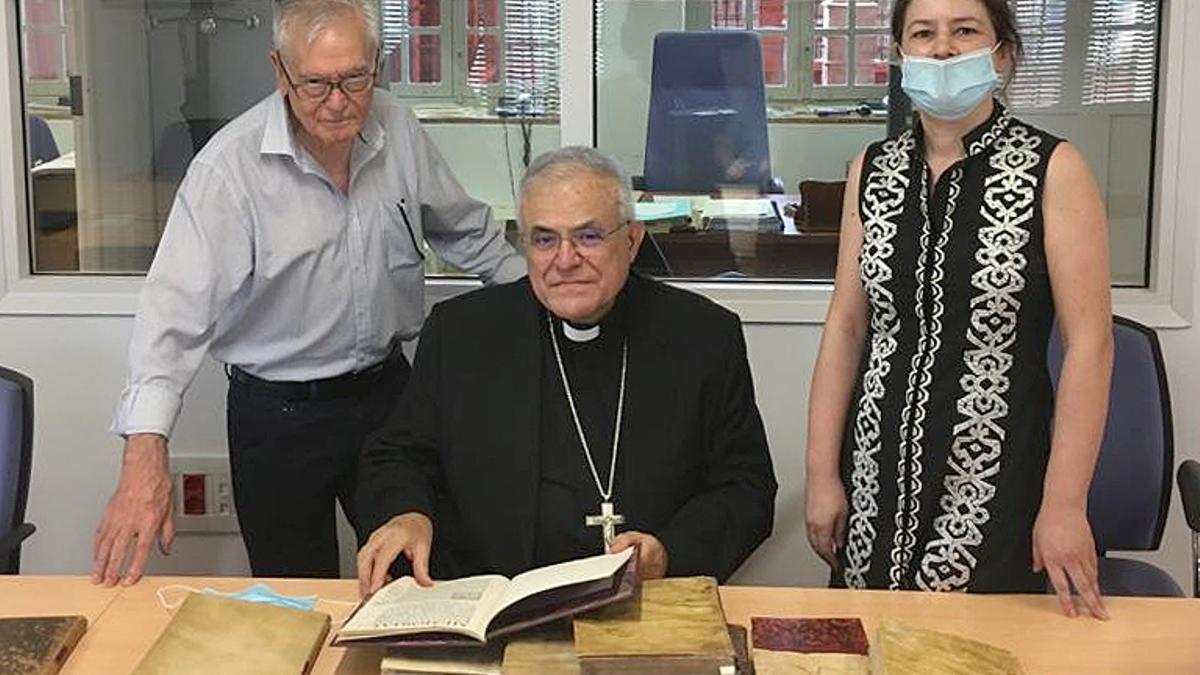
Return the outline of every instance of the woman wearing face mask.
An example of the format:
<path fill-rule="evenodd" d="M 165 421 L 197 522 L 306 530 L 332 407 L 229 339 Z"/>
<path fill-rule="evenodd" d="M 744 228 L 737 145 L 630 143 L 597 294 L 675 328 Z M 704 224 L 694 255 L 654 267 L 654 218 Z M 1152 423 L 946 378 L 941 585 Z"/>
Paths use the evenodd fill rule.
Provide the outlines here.
<path fill-rule="evenodd" d="M 995 93 L 1012 74 L 1022 46 L 1006 0 L 896 0 L 891 30 L 902 65 L 902 84 L 919 112 L 913 130 L 870 146 L 854 160 L 847 187 L 835 288 L 812 381 L 808 427 L 806 517 L 810 544 L 833 568 L 833 584 L 853 587 L 988 592 L 1044 592 L 1048 575 L 1067 615 L 1075 615 L 1072 584 L 1093 616 L 1107 617 L 1098 589 L 1096 553 L 1086 514 L 1086 498 L 1103 431 L 1112 354 L 1106 218 L 1096 184 L 1078 149 L 1011 116 Z M 1055 319 L 1063 333 L 1065 353 L 1057 395 L 1052 390 L 1046 363 L 1046 342 Z"/>

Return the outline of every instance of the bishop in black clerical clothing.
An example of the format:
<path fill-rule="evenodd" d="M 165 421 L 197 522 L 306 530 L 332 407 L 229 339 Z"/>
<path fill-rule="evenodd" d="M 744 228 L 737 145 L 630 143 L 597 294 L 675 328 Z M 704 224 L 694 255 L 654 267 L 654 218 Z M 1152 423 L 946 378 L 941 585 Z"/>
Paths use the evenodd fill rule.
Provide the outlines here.
<path fill-rule="evenodd" d="M 629 273 L 645 230 L 634 218 L 628 184 L 614 161 L 589 148 L 571 147 L 537 157 L 522 180 L 518 208 L 530 276 L 518 282 L 482 289 L 438 304 L 426 321 L 407 388 L 386 426 L 366 443 L 361 461 L 357 513 L 364 541 L 357 560 L 362 591 L 380 588 L 393 565 L 421 581 L 486 573 L 515 574 L 534 567 L 638 545 L 642 576 L 712 575 L 724 581 L 771 532 L 777 486 L 753 389 L 739 317 L 700 296 Z"/>

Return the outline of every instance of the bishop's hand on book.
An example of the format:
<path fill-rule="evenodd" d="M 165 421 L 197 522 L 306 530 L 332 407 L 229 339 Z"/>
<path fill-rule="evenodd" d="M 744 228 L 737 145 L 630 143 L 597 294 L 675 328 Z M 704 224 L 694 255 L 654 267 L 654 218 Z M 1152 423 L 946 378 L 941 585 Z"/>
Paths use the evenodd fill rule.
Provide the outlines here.
<path fill-rule="evenodd" d="M 428 563 L 432 544 L 433 530 L 432 520 L 417 511 L 396 516 L 374 531 L 358 553 L 357 562 L 360 595 L 366 596 L 376 592 L 388 581 L 388 570 L 400 554 L 404 554 L 410 561 L 416 585 L 429 588 L 433 583 L 429 574 Z"/>
<path fill-rule="evenodd" d="M 661 541 L 652 535 L 635 531 L 631 531 L 617 535 L 613 541 L 611 552 L 615 554 L 633 547 L 638 551 L 639 563 L 638 562 L 639 575 L 643 580 L 665 578 L 669 563 L 669 556 Z"/>

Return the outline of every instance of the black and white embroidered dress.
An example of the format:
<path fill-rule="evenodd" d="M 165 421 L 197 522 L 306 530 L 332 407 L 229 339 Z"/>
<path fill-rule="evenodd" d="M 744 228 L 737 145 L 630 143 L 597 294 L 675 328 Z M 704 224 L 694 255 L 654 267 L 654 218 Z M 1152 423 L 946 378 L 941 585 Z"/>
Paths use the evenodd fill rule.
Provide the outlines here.
<path fill-rule="evenodd" d="M 843 549 L 844 583 L 851 588 L 925 589 L 938 591 L 1039 592 L 1045 589 L 1043 577 L 1031 572 L 1031 532 L 1039 506 L 1048 454 L 1053 401 L 1045 353 L 1054 314 L 1043 243 L 1043 191 L 1049 158 L 1059 139 L 1016 120 L 998 103 L 992 116 L 963 140 L 967 155 L 932 183 L 925 160 L 921 127 L 868 147 L 862 168 L 859 202 L 865 238 L 858 263 L 870 313 L 868 335 L 846 431 L 841 465 L 850 505 L 846 545 Z"/>

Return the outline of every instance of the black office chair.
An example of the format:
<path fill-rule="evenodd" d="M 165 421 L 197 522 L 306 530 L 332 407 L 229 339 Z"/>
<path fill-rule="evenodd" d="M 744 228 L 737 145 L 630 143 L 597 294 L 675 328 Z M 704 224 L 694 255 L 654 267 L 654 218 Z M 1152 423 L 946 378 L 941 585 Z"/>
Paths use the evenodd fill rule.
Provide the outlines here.
<path fill-rule="evenodd" d="M 0 367 L 0 574 L 15 574 L 19 572 L 21 543 L 36 531 L 33 524 L 24 522 L 31 472 L 33 421 L 33 382 L 23 374 Z"/>
<path fill-rule="evenodd" d="M 1168 512 L 1174 462 L 1172 417 L 1166 370 L 1157 336 L 1151 328 L 1124 317 L 1113 316 L 1114 357 L 1108 413 L 1099 457 L 1089 492 L 1088 514 L 1099 556 L 1099 579 L 1102 595 L 1179 597 L 1185 595 L 1168 573 L 1156 566 L 1142 561 L 1108 556 L 1109 551 L 1153 551 L 1159 548 Z M 1057 325 L 1050 340 L 1047 361 L 1056 386 L 1064 352 Z"/>
<path fill-rule="evenodd" d="M 698 31 L 690 32 L 663 32 L 655 35 L 649 112 L 643 178 L 636 183 L 639 189 L 661 192 L 711 193 L 725 186 L 748 187 L 763 192 L 782 192 L 782 184 L 771 176 L 761 47 L 757 34 L 747 31 Z"/>
<path fill-rule="evenodd" d="M 1200 462 L 1193 460 L 1186 460 L 1180 465 L 1177 475 L 1177 480 L 1187 523 L 1192 533 L 1192 560 L 1193 596 L 1200 599 Z"/>

